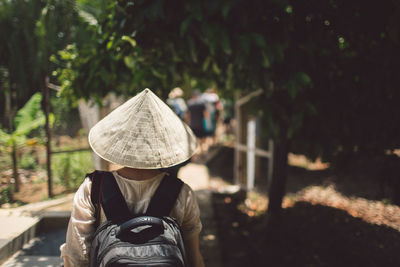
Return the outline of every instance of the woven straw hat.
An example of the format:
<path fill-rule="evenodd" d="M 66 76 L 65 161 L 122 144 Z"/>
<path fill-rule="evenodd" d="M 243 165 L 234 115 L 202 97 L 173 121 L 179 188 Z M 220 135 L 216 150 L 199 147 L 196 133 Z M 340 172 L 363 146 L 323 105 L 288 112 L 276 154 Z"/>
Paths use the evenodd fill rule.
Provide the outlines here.
<path fill-rule="evenodd" d="M 104 159 L 110 162 L 127 167 L 142 169 L 150 169 L 165 168 L 173 166 L 188 160 L 195 152 L 197 145 L 196 138 L 190 128 L 160 99 L 150 89 L 146 89 L 117 108 L 92 127 L 89 133 L 89 143 L 94 152 Z"/>

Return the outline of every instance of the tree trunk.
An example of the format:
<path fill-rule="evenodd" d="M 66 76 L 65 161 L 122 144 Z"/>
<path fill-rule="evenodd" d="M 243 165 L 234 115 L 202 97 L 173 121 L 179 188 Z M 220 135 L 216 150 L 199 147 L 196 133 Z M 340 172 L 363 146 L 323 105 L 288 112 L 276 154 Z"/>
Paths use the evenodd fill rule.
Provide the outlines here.
<path fill-rule="evenodd" d="M 15 144 L 13 144 L 12 148 L 11 157 L 12 155 L 13 172 L 13 176 L 15 180 L 15 186 L 14 190 L 15 192 L 19 192 L 20 188 L 19 174 L 18 172 L 17 155 L 17 149 Z"/>
<path fill-rule="evenodd" d="M 50 106 L 50 94 L 48 86 L 48 78 L 46 78 L 46 81 L 44 87 L 44 111 L 46 120 L 45 121 L 46 143 L 46 157 L 47 165 L 48 187 L 48 194 L 49 198 L 53 198 L 52 185 L 52 181 L 51 160 L 51 139 L 50 124 L 49 120 Z"/>
<path fill-rule="evenodd" d="M 287 130 L 282 130 L 280 134 L 278 139 L 274 141 L 273 167 L 273 171 L 272 178 L 271 182 L 269 186 L 269 193 L 268 216 L 271 219 L 276 219 L 281 214 L 282 208 L 282 201 L 285 194 L 285 189 L 287 177 L 287 159 L 290 145 L 287 136 Z"/>

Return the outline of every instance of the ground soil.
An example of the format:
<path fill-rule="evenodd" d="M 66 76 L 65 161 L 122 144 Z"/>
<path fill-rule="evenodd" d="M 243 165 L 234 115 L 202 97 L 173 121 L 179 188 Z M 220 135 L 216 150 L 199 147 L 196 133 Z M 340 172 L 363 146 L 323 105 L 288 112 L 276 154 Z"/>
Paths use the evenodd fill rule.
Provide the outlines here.
<path fill-rule="evenodd" d="M 19 169 L 20 182 L 20 186 L 19 191 L 12 194 L 12 200 L 10 203 L 6 203 L 2 205 L 3 208 L 7 208 L 20 206 L 25 204 L 38 202 L 43 201 L 49 199 L 48 184 L 46 178 L 46 172 L 42 170 L 29 170 Z M 64 188 L 61 184 L 53 182 L 52 187 L 52 194 L 56 197 L 60 197 L 70 192 Z M 10 169 L 0 173 L 0 179 L 4 185 L 10 180 L 12 180 L 12 171 Z"/>
<path fill-rule="evenodd" d="M 48 199 L 48 186 L 46 182 L 42 182 L 38 183 L 26 183 L 22 184 L 19 192 L 14 193 L 13 197 L 15 202 L 19 203 L 19 205 L 29 203 L 39 202 Z M 53 185 L 52 187 L 52 191 L 53 195 L 58 196 L 63 195 L 61 194 L 66 193 L 65 188 L 60 185 Z"/>
<path fill-rule="evenodd" d="M 213 196 L 213 201 L 221 246 L 224 266 L 234 267 L 241 266 L 400 266 L 400 207 L 376 199 L 374 183 L 349 177 L 345 179 L 338 177 L 345 174 L 338 175 L 328 170 L 322 171 L 308 171 L 290 167 L 287 187 L 287 194 L 283 202 L 284 209 L 279 219 L 271 221 L 271 226 L 267 228 L 268 217 L 266 215 L 268 200 L 263 193 L 254 192 L 248 195 L 241 193 L 229 194 L 216 191 Z M 217 167 L 224 166 L 214 162 L 209 163 L 210 173 L 220 176 L 229 171 Z M 224 163 L 232 155 L 232 151 L 227 150 L 220 155 L 218 161 Z"/>

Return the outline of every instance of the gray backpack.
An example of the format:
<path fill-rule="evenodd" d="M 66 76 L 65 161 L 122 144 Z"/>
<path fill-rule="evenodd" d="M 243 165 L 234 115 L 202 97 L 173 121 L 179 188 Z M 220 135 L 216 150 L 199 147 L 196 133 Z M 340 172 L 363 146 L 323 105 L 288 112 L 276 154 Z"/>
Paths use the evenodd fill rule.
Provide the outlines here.
<path fill-rule="evenodd" d="M 178 223 L 172 218 L 168 216 L 175 203 L 181 189 L 183 182 L 176 177 L 166 175 L 161 182 L 154 195 L 145 214 L 131 214 L 123 197 L 112 173 L 107 172 L 96 171 L 89 175 L 92 180 L 92 185 L 91 200 L 95 207 L 96 218 L 99 222 L 100 214 L 100 204 L 103 209 L 107 218 L 106 222 L 99 226 L 97 221 L 96 225 L 97 229 L 93 237 L 90 255 L 90 266 L 129 266 L 133 267 L 140 266 L 177 266 L 182 267 L 186 266 L 185 250 L 181 233 Z"/>

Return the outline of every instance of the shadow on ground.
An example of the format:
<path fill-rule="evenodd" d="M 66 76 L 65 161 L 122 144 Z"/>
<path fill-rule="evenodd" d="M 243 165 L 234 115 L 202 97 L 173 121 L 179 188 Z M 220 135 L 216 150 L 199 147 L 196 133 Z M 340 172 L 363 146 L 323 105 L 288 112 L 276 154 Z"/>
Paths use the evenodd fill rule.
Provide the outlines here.
<path fill-rule="evenodd" d="M 215 177 L 219 177 L 223 179 L 229 183 L 233 183 L 233 171 L 234 153 L 234 149 L 229 147 L 223 146 L 219 146 L 221 147 L 216 147 L 212 148 L 216 153 L 211 160 L 206 162 L 206 165 L 209 171 L 210 176 Z"/>
<path fill-rule="evenodd" d="M 267 233 L 265 226 L 265 217 L 250 217 L 239 211 L 237 207 L 241 200 L 231 196 L 220 194 L 213 194 L 213 200 L 218 230 L 222 251 L 222 258 L 224 265 L 229 267 L 257 265 L 255 266 L 272 266 L 400 266 L 400 233 L 388 227 L 373 225 L 351 216 L 341 210 L 319 205 L 314 205 L 304 202 L 298 202 L 293 207 L 285 209 L 279 223 Z"/>
<path fill-rule="evenodd" d="M 249 216 L 238 208 L 244 201 L 243 196 L 213 193 L 213 201 L 215 216 L 222 253 L 223 266 L 235 267 L 244 266 L 361 266 L 400 266 L 400 232 L 392 228 L 368 223 L 352 216 L 346 211 L 322 205 L 313 205 L 307 202 L 294 202 L 294 206 L 285 208 L 278 224 L 267 232 L 266 226 L 266 217 Z M 345 196 L 360 197 L 372 200 L 377 200 L 377 184 L 373 176 L 342 174 L 335 174 L 331 170 L 311 171 L 301 168 L 290 166 L 288 180 L 286 189 L 288 194 L 295 194 L 312 185 L 325 186 L 333 185 L 337 192 Z M 232 148 L 222 147 L 212 161 L 206 163 L 211 176 L 218 176 L 231 183 L 233 175 L 232 167 L 234 152 Z M 266 186 L 266 175 L 255 181 L 258 191 L 265 192 Z M 264 162 L 261 167 L 263 173 L 268 173 L 264 167 L 268 165 Z"/>
<path fill-rule="evenodd" d="M 65 241 L 67 227 L 59 229 L 54 229 L 44 232 L 40 233 L 31 246 L 27 246 L 22 249 L 21 254 L 27 256 L 60 256 L 60 247 Z"/>

